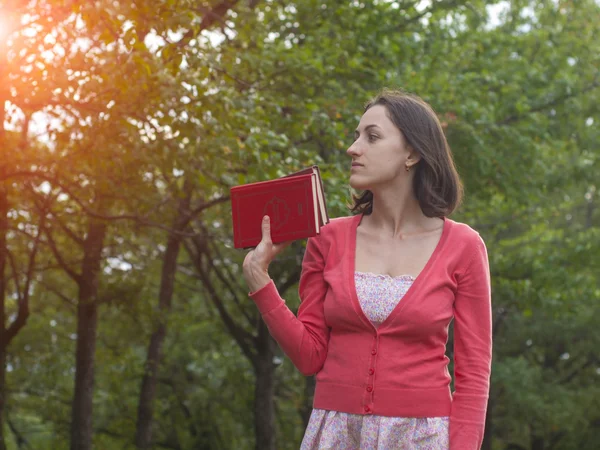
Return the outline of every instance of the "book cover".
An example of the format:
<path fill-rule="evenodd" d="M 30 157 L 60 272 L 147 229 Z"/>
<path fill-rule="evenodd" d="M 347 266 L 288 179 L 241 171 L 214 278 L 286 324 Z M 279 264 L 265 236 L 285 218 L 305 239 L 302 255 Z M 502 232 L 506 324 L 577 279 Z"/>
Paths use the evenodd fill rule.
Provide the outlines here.
<path fill-rule="evenodd" d="M 261 222 L 264 215 L 269 215 L 271 222 L 271 236 L 274 243 L 310 237 L 318 234 L 320 226 L 317 187 L 317 176 L 312 172 L 282 178 L 232 187 L 230 190 L 235 248 L 247 248 L 256 246 L 262 238 Z"/>

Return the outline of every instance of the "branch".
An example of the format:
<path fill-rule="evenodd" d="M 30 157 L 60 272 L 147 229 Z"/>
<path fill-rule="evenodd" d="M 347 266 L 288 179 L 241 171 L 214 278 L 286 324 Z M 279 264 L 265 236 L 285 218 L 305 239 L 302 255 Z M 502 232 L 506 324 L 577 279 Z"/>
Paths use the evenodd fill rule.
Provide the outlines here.
<path fill-rule="evenodd" d="M 196 256 L 189 243 L 185 240 L 184 245 L 202 281 L 204 286 L 207 290 L 214 305 L 217 309 L 221 318 L 229 332 L 236 341 L 240 347 L 245 356 L 255 365 L 256 356 L 248 345 L 248 341 L 253 341 L 254 337 L 239 326 L 235 322 L 224 306 L 202 265 L 200 259 L 203 252 L 202 245 L 196 241 L 192 243 L 198 252 Z"/>
<path fill-rule="evenodd" d="M 224 261 L 224 258 L 219 248 L 216 243 L 216 239 L 211 239 L 207 241 L 209 245 L 216 256 L 216 259 L 220 261 Z M 229 281 L 227 282 L 235 284 L 235 282 L 239 280 L 239 276 L 235 276 L 232 272 L 230 266 L 224 264 L 223 269 L 226 274 L 227 274 Z M 214 237 L 214 235 L 212 235 L 202 227 L 205 233 L 205 236 L 209 236 Z"/>
<path fill-rule="evenodd" d="M 14 267 L 14 259 L 9 252 L 9 256 L 15 277 L 15 283 L 18 294 L 18 309 L 17 316 L 7 329 L 6 334 L 6 345 L 8 346 L 11 341 L 25 324 L 29 315 L 29 305 L 28 307 L 30 283 L 32 273 L 32 269 L 31 260 L 26 280 L 26 284 L 22 293 L 20 292 L 19 287 L 18 278 L 16 272 L 16 267 Z M 31 258 L 35 260 L 35 253 L 37 249 L 37 242 L 33 250 Z"/>
<path fill-rule="evenodd" d="M 59 216 L 54 212 L 50 210 L 50 214 L 54 217 L 56 221 L 64 232 L 69 237 L 77 244 L 82 248 L 83 248 L 84 244 L 84 240 L 75 234 L 64 222 L 60 220 Z"/>
<path fill-rule="evenodd" d="M 23 111 L 37 111 L 42 110 L 48 107 L 58 107 L 63 108 L 65 112 L 71 113 L 75 118 L 79 119 L 83 118 L 78 113 L 82 111 L 89 113 L 99 114 L 106 111 L 106 105 L 101 99 L 109 98 L 119 91 L 115 88 L 108 88 L 106 90 L 94 93 L 90 98 L 98 102 L 93 104 L 92 100 L 84 101 L 77 101 L 67 97 L 49 100 L 42 103 L 23 103 L 17 98 L 12 98 L 11 102 Z"/>
<path fill-rule="evenodd" d="M 199 214 L 205 210 L 217 204 L 226 202 L 230 200 L 230 196 L 224 196 L 207 202 L 203 202 L 190 212 L 184 223 L 186 227 L 190 222 L 192 220 Z M 197 237 L 197 234 L 193 233 L 187 237 Z"/>
<path fill-rule="evenodd" d="M 200 25 L 200 29 L 198 33 L 209 28 L 216 22 L 220 22 L 224 25 L 226 25 L 224 19 L 227 12 L 235 6 L 238 2 L 238 0 L 231 0 L 229 1 L 225 0 L 217 5 L 213 10 L 204 12 L 206 13 Z M 250 5 L 253 7 L 254 5 Z"/>
<path fill-rule="evenodd" d="M 242 87 L 247 89 L 251 89 L 254 85 L 254 83 L 251 83 L 243 80 L 229 73 L 223 69 L 213 66 L 210 68 L 230 78 L 237 83 Z"/>
<path fill-rule="evenodd" d="M 290 276 L 281 286 L 279 289 L 280 294 L 283 296 L 286 291 L 293 286 L 298 282 L 300 278 L 301 271 L 300 269 L 296 269 Z"/>
<path fill-rule="evenodd" d="M 51 231 L 48 227 L 44 227 L 45 232 L 49 246 L 57 261 L 63 270 L 79 285 L 81 282 L 81 276 L 71 269 L 62 256 L 56 245 L 55 241 L 53 240 Z"/>
<path fill-rule="evenodd" d="M 569 99 L 589 92 L 600 86 L 600 81 L 596 79 L 591 84 L 584 88 L 579 91 L 569 94 L 565 94 L 554 99 L 546 103 L 535 106 L 525 113 L 521 114 L 515 114 L 507 117 L 499 122 L 498 125 L 507 125 L 521 120 L 529 114 L 543 111 L 544 110 L 560 104 Z"/>
<path fill-rule="evenodd" d="M 30 124 L 31 114 L 29 113 L 25 113 L 25 116 L 23 126 L 21 132 L 21 138 L 20 147 L 23 152 L 27 147 L 28 143 L 28 139 Z"/>
<path fill-rule="evenodd" d="M 36 177 L 52 183 L 59 188 L 66 194 L 90 217 L 106 221 L 129 220 L 137 223 L 141 225 L 160 229 L 164 231 L 184 237 L 194 237 L 194 234 L 176 230 L 162 224 L 151 221 L 134 214 L 108 215 L 99 213 L 91 209 L 81 200 L 74 195 L 72 191 L 54 177 L 48 174 L 41 172 L 20 170 L 3 175 L 5 176 L 0 177 L 0 181 L 17 177 Z M 230 200 L 230 196 L 223 196 L 201 204 L 193 210 L 188 218 L 188 223 L 196 215 L 205 210 L 217 204 L 224 203 Z"/>
<path fill-rule="evenodd" d="M 22 396 L 21 395 L 25 394 L 29 396 L 38 397 L 40 398 L 40 402 L 49 402 L 48 397 L 52 397 L 50 401 L 62 404 L 64 406 L 72 406 L 72 399 L 67 399 L 62 395 L 58 395 L 54 390 L 42 389 L 44 390 L 35 391 L 33 388 L 27 387 L 20 389 L 11 389 L 7 387 L 6 389 L 9 394 Z"/>
<path fill-rule="evenodd" d="M 7 247 L 7 254 L 12 272 L 12 273 L 14 280 L 15 288 L 19 302 L 22 300 L 23 296 L 20 289 L 20 285 L 18 276 L 18 272 L 14 258 L 12 253 Z"/>
<path fill-rule="evenodd" d="M 129 436 L 128 435 L 115 432 L 106 427 L 99 427 L 95 429 L 95 433 L 103 434 L 110 437 L 115 438 L 123 439 L 124 440 L 128 440 Z"/>
<path fill-rule="evenodd" d="M 226 264 L 222 270 L 219 270 L 214 263 L 215 259 L 212 256 L 209 249 L 205 247 L 205 251 L 207 255 L 207 259 L 212 269 L 223 284 L 230 292 L 236 304 L 241 312 L 248 321 L 250 325 L 254 325 L 254 320 L 243 307 L 234 288 L 234 280 L 236 279 L 231 272 L 230 268 Z M 207 240 L 207 241 L 216 254 L 218 260 L 222 261 L 224 260 L 217 246 L 213 240 Z M 229 277 L 228 281 L 222 272 L 226 272 Z M 201 225 L 206 236 L 207 234 L 205 228 Z"/>
<path fill-rule="evenodd" d="M 181 39 L 174 44 L 179 48 L 182 48 L 187 45 L 191 40 L 196 38 L 203 31 L 211 27 L 214 23 L 218 21 L 224 24 L 224 16 L 231 8 L 237 4 L 239 0 L 225 0 L 218 4 L 211 10 L 204 11 L 204 16 L 200 26 L 196 29 L 193 28 L 187 31 Z M 251 0 L 251 7 L 254 7 L 256 2 L 255 0 Z"/>
<path fill-rule="evenodd" d="M 100 305 L 118 302 L 123 302 L 124 304 L 127 300 L 131 300 L 134 295 L 128 288 L 124 288 L 120 289 L 117 289 L 116 292 L 111 292 L 110 295 L 107 293 L 98 296 L 96 303 Z"/>
<path fill-rule="evenodd" d="M 222 273 L 217 267 L 214 263 L 213 258 L 207 253 L 207 260 L 210 266 L 211 270 L 213 270 L 219 279 L 231 294 L 235 303 L 238 307 L 240 311 L 247 320 L 249 324 L 252 324 L 254 321 L 249 315 L 247 311 L 243 308 L 239 299 L 231 284 L 225 278 Z"/>
<path fill-rule="evenodd" d="M 450 1 L 438 1 L 432 4 L 427 8 L 420 12 L 410 17 L 398 24 L 394 26 L 394 32 L 401 30 L 406 26 L 410 24 L 419 20 L 428 14 L 433 12 L 440 8 L 451 8 L 457 4 L 457 0 L 452 0 Z M 416 1 L 404 8 L 405 11 L 416 7 L 421 1 Z"/>
<path fill-rule="evenodd" d="M 569 383 L 582 371 L 594 364 L 597 364 L 600 360 L 593 355 L 591 355 L 591 358 L 587 359 L 587 361 L 578 368 L 574 370 L 568 375 L 560 380 L 558 384 L 565 384 Z"/>
<path fill-rule="evenodd" d="M 177 400 L 177 402 L 183 413 L 188 422 L 189 430 L 191 435 L 195 437 L 199 434 L 196 428 L 194 418 L 192 413 L 188 406 L 185 403 L 185 399 L 181 398 L 181 393 L 177 390 L 177 386 L 172 378 L 162 378 L 158 381 L 168 386 L 172 391 Z"/>
<path fill-rule="evenodd" d="M 10 418 L 11 417 L 7 417 L 7 422 L 11 431 L 15 437 L 15 438 L 17 442 L 17 446 L 20 450 L 24 446 L 30 447 L 29 446 L 29 444 L 25 437 L 19 432 L 14 424 Z"/>
<path fill-rule="evenodd" d="M 6 345 L 8 345 L 26 323 L 29 316 L 29 306 L 30 288 L 34 273 L 35 261 L 39 247 L 42 230 L 44 228 L 46 217 L 45 210 L 43 215 L 41 215 L 40 223 L 38 227 L 38 231 L 29 258 L 29 262 L 26 274 L 25 283 L 22 295 L 19 295 L 18 311 L 17 316 L 10 325 L 6 333 Z M 15 272 L 15 281 L 18 291 L 18 279 Z M 11 263 L 14 264 L 14 260 L 11 255 Z M 13 266 L 13 272 L 16 271 L 16 266 Z M 50 201 L 47 201 L 46 207 Z"/>
<path fill-rule="evenodd" d="M 508 314 L 508 312 L 506 308 L 499 308 L 498 311 L 498 315 L 497 315 L 492 327 L 492 339 L 494 340 L 496 337 L 500 329 L 500 325 L 501 325 Z"/>

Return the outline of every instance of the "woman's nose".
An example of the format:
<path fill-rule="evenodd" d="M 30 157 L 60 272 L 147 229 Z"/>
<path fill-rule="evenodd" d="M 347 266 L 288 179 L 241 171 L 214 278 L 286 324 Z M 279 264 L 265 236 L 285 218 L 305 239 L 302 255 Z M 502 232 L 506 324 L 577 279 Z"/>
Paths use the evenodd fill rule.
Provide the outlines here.
<path fill-rule="evenodd" d="M 350 146 L 347 150 L 347 154 L 350 156 L 354 157 L 359 155 L 360 153 L 360 147 L 359 149 L 360 144 L 359 144 L 358 140 L 355 140 Z"/>

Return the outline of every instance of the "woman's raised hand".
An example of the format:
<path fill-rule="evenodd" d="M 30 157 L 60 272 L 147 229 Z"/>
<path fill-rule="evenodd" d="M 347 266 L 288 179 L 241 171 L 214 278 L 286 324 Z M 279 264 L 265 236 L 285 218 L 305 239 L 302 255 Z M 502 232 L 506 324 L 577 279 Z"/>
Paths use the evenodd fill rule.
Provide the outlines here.
<path fill-rule="evenodd" d="M 268 267 L 272 260 L 288 246 L 291 244 L 291 241 L 277 244 L 273 243 L 271 238 L 270 221 L 269 216 L 264 216 L 262 222 L 262 239 L 258 245 L 246 255 L 243 265 L 243 273 L 246 281 L 251 292 L 256 292 L 271 281 L 268 271 Z"/>

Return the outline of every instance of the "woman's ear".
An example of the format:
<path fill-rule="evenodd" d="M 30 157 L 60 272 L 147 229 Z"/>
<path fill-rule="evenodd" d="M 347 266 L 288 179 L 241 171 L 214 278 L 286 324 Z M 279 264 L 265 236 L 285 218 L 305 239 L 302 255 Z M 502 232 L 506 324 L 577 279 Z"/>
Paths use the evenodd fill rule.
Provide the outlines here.
<path fill-rule="evenodd" d="M 417 151 L 416 151 L 411 147 L 409 147 L 409 155 L 406 162 L 410 164 L 412 166 L 418 163 L 421 159 L 421 157 Z"/>

